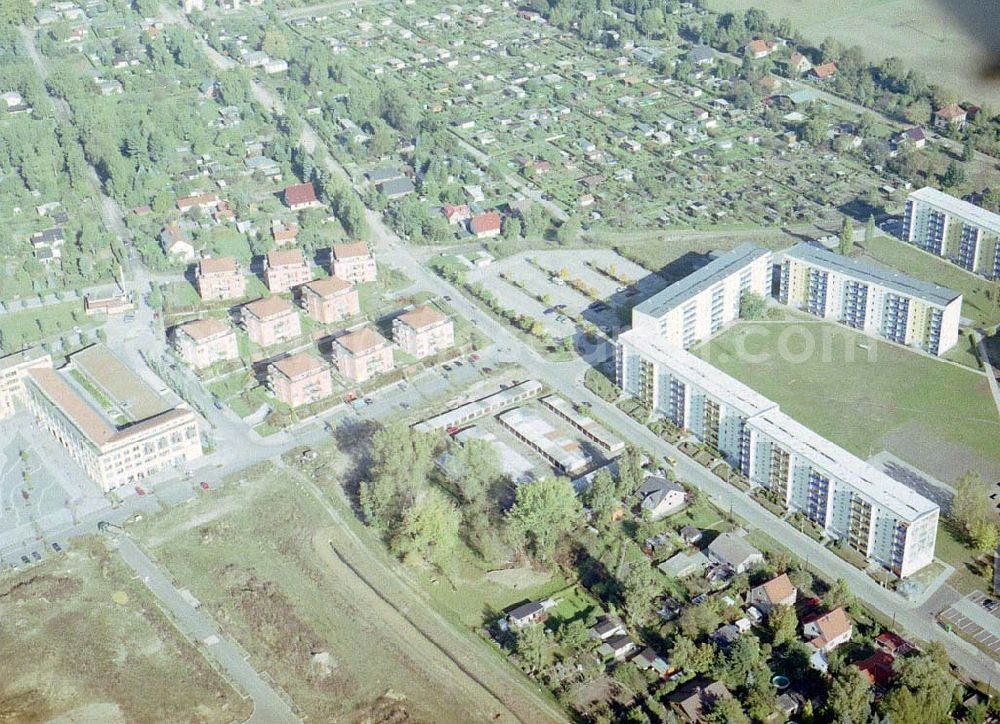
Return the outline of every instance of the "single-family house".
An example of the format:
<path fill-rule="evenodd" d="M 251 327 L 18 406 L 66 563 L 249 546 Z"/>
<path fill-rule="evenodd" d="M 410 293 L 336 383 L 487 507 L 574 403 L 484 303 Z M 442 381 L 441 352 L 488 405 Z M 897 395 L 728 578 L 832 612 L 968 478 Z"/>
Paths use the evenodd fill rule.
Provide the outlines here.
<path fill-rule="evenodd" d="M 315 208 L 323 206 L 316 196 L 312 182 L 310 182 L 288 186 L 284 190 L 283 195 L 285 203 L 289 208 L 296 211 L 304 209 Z"/>
<path fill-rule="evenodd" d="M 754 606 L 765 615 L 769 615 L 774 608 L 780 605 L 790 607 L 794 605 L 797 597 L 797 589 L 792 584 L 787 574 L 781 575 L 751 589 L 749 595 L 748 602 Z"/>
<path fill-rule="evenodd" d="M 708 45 L 700 45 L 693 45 L 689 50 L 687 54 L 687 58 L 693 65 L 700 65 L 709 66 L 714 64 L 716 56 L 716 51 Z"/>
<path fill-rule="evenodd" d="M 658 520 L 680 509 L 684 505 L 686 498 L 686 491 L 682 485 L 659 476 L 651 476 L 646 478 L 635 494 L 641 498 L 641 508 L 644 514 L 648 514 L 652 520 Z"/>
<path fill-rule="evenodd" d="M 602 616 L 589 631 L 590 637 L 605 641 L 610 638 L 624 633 L 625 631 L 623 624 L 619 619 L 609 616 Z"/>
<path fill-rule="evenodd" d="M 731 569 L 738 574 L 745 572 L 754 566 L 764 562 L 764 555 L 743 537 L 731 532 L 725 532 L 716 537 L 708 547 L 707 552 L 709 559 L 717 564 Z"/>
<path fill-rule="evenodd" d="M 446 204 L 442 208 L 442 212 L 449 224 L 458 224 L 469 220 L 472 216 L 470 208 L 467 204 L 454 205 Z"/>
<path fill-rule="evenodd" d="M 680 687 L 669 697 L 670 707 L 679 719 L 687 724 L 693 724 L 705 722 L 707 716 L 718 701 L 731 699 L 732 695 L 722 682 L 700 678 L 695 679 Z"/>
<path fill-rule="evenodd" d="M 952 103 L 937 110 L 934 114 L 934 123 L 935 127 L 945 130 L 952 128 L 963 129 L 967 120 L 968 114 L 961 106 L 956 103 Z"/>
<path fill-rule="evenodd" d="M 803 625 L 803 636 L 814 651 L 809 663 L 816 669 L 824 672 L 828 669 L 827 654 L 850 640 L 853 633 L 853 625 L 842 607 L 805 621 Z"/>
<path fill-rule="evenodd" d="M 402 177 L 383 182 L 378 187 L 383 194 L 390 199 L 396 199 L 401 198 L 415 191 L 415 187 L 412 181 L 406 177 Z"/>
<path fill-rule="evenodd" d="M 685 544 L 694 545 L 701 541 L 703 534 L 699 528 L 691 525 L 685 525 L 679 532 L 680 537 Z"/>
<path fill-rule="evenodd" d="M 518 606 L 508 612 L 507 619 L 510 625 L 516 628 L 522 628 L 526 626 L 541 622 L 546 618 L 546 607 L 543 602 L 539 601 L 525 603 Z"/>
<path fill-rule="evenodd" d="M 178 225 L 172 223 L 166 225 L 161 231 L 159 238 L 161 247 L 163 251 L 167 256 L 179 259 L 183 261 L 189 261 L 193 259 L 195 255 L 195 250 L 193 245 Z"/>
<path fill-rule="evenodd" d="M 479 239 L 494 237 L 500 234 L 501 228 L 501 217 L 496 211 L 489 211 L 472 217 L 469 222 L 469 231 Z"/>
<path fill-rule="evenodd" d="M 823 81 L 833 78 L 837 72 L 837 64 L 833 61 L 812 67 L 810 77 L 814 79 L 814 80 Z"/>
<path fill-rule="evenodd" d="M 619 634 L 606 639 L 597 649 L 597 653 L 603 657 L 618 660 L 623 659 L 637 648 L 636 643 L 626 634 Z"/>
<path fill-rule="evenodd" d="M 748 44 L 747 53 L 752 59 L 761 59 L 766 57 L 772 53 L 777 49 L 778 45 L 776 41 L 770 40 L 754 39 Z"/>
<path fill-rule="evenodd" d="M 670 665 L 668 661 L 661 656 L 651 647 L 647 646 L 631 660 L 642 672 L 651 669 L 657 673 L 660 677 L 666 677 L 672 674 L 675 670 Z"/>
<path fill-rule="evenodd" d="M 808 58 L 800 52 L 796 51 L 790 57 L 788 63 L 789 68 L 795 73 L 800 75 L 807 72 L 812 68 L 812 64 Z"/>

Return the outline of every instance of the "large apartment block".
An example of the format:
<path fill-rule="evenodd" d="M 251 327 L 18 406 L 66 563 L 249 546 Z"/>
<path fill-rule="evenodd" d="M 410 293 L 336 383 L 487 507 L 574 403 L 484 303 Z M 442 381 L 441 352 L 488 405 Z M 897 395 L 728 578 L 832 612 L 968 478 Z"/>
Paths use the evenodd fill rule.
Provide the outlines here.
<path fill-rule="evenodd" d="M 717 449 L 732 467 L 743 472 L 753 485 L 778 490 L 790 509 L 804 513 L 832 537 L 845 540 L 857 551 L 905 578 L 929 563 L 933 557 L 939 509 L 937 505 L 781 413 L 777 404 L 686 351 L 633 329 L 619 337 L 617 364 L 618 383 L 626 393 L 641 400 L 645 406 Z"/>
<path fill-rule="evenodd" d="M 64 446 L 70 455 L 105 492 L 133 483 L 167 468 L 175 468 L 203 455 L 196 416 L 182 404 L 172 408 L 152 389 L 102 345 L 94 345 L 73 355 L 62 369 L 54 370 L 47 356 L 35 358 L 33 366 L 22 360 L 10 365 L 6 357 L 0 369 L 17 369 L 17 390 L 12 399 L 28 408 L 44 428 Z"/>
<path fill-rule="evenodd" d="M 309 282 L 311 275 L 308 263 L 305 259 L 300 249 L 270 251 L 266 256 L 264 276 L 265 283 L 269 291 L 274 294 L 288 291 L 297 286 Z"/>
<path fill-rule="evenodd" d="M 733 250 L 718 256 L 706 265 L 638 305 L 633 309 L 633 328 L 644 333 L 664 340 L 671 344 L 686 348 L 714 334 L 739 317 L 741 299 L 745 293 L 750 292 L 765 297 L 770 296 L 772 260 L 771 251 L 746 243 Z"/>
<path fill-rule="evenodd" d="M 399 315 L 393 321 L 392 333 L 394 341 L 402 350 L 418 359 L 433 355 L 454 346 L 454 324 L 447 316 L 431 306 L 425 305 Z"/>
<path fill-rule="evenodd" d="M 331 249 L 331 271 L 332 275 L 353 284 L 357 284 L 376 281 L 377 275 L 377 267 L 376 262 L 366 244 L 358 242 L 356 243 L 348 243 L 334 244 Z"/>
<path fill-rule="evenodd" d="M 239 357 L 237 338 L 234 330 L 225 321 L 209 318 L 185 323 L 174 329 L 174 342 L 179 354 L 190 365 L 196 369 L 204 369 L 216 363 L 233 359 Z"/>
<path fill-rule="evenodd" d="M 197 289 L 201 298 L 205 301 L 238 299 L 246 296 L 246 279 L 241 268 L 235 257 L 227 256 L 214 258 L 205 258 L 200 261 L 195 272 Z"/>
<path fill-rule="evenodd" d="M 332 380 L 329 368 L 325 362 L 303 351 L 269 364 L 269 383 L 277 399 L 294 408 L 324 399 L 333 394 Z"/>
<path fill-rule="evenodd" d="M 784 304 L 803 309 L 816 316 L 836 320 L 865 333 L 882 337 L 897 343 L 920 348 L 931 354 L 941 355 L 957 343 L 963 295 L 958 292 L 926 282 L 872 263 L 846 257 L 803 242 L 784 252 L 781 266 L 779 299 Z"/>
<path fill-rule="evenodd" d="M 311 281 L 303 285 L 300 289 L 302 306 L 311 318 L 323 324 L 333 323 L 360 313 L 360 301 L 357 289 L 351 284 L 336 277 L 330 277 Z"/>
<path fill-rule="evenodd" d="M 52 358 L 40 348 L 32 348 L 0 358 L 0 421 L 13 415 L 18 408 L 27 406 L 24 381 L 30 370 L 36 368 L 52 368 Z"/>
<path fill-rule="evenodd" d="M 770 489 L 779 495 L 789 509 L 801 512 L 835 538 L 845 541 L 851 548 L 904 578 L 932 563 L 939 513 L 936 504 L 817 434 L 775 408 L 748 419 L 740 463 L 741 471 L 752 483 Z"/>
<path fill-rule="evenodd" d="M 278 296 L 272 296 L 257 300 L 241 307 L 241 317 L 250 340 L 264 347 L 271 346 L 301 335 L 301 323 L 298 315 L 290 302 Z"/>
<path fill-rule="evenodd" d="M 394 366 L 393 350 L 389 342 L 370 327 L 364 327 L 356 331 L 351 332 L 335 339 L 333 345 L 334 354 L 339 373 L 347 379 L 360 384 L 375 376 L 392 370 Z"/>
<path fill-rule="evenodd" d="M 1000 215 L 994 213 L 930 187 L 926 187 L 910 193 L 905 206 L 902 233 L 902 239 L 927 252 L 946 259 L 967 270 L 991 279 L 1000 278 Z"/>

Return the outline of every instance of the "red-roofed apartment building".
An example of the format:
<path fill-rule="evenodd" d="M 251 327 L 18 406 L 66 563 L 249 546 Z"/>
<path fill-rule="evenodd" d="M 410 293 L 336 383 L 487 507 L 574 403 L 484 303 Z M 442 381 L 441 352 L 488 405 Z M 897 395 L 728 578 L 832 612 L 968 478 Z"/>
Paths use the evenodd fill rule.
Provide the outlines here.
<path fill-rule="evenodd" d="M 205 258 L 200 261 L 195 273 L 197 289 L 203 301 L 239 299 L 246 295 L 246 280 L 235 257 L 228 256 L 213 258 Z"/>
<path fill-rule="evenodd" d="M 317 208 L 322 206 L 321 202 L 317 199 L 314 188 L 311 182 L 289 186 L 285 188 L 283 194 L 286 205 L 293 210 L 299 210 L 313 208 Z"/>
<path fill-rule="evenodd" d="M 236 334 L 227 323 L 218 319 L 209 318 L 188 322 L 174 329 L 174 339 L 175 345 L 182 358 L 195 369 L 204 369 L 218 362 L 236 359 L 239 354 Z"/>

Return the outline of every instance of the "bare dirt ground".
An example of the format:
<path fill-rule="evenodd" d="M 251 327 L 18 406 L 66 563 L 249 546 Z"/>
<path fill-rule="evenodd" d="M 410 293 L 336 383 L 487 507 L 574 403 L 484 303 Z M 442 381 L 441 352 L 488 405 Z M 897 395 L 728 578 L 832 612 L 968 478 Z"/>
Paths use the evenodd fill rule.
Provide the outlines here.
<path fill-rule="evenodd" d="M 483 642 L 457 634 L 446 622 L 427 612 L 423 600 L 393 584 L 392 565 L 367 547 L 378 543 L 363 540 L 316 489 L 306 490 L 295 472 L 279 466 L 262 466 L 202 499 L 194 510 L 174 511 L 143 522 L 134 532 L 143 543 L 158 542 L 150 548 L 164 566 L 204 604 L 230 637 L 247 649 L 255 668 L 271 676 L 312 721 L 548 721 L 561 718 L 561 713 Z M 179 524 L 187 518 L 205 521 L 193 527 Z"/>
<path fill-rule="evenodd" d="M 70 549 L 67 554 L 0 582 L 0 722 L 97 722 L 101 723 L 171 721 L 220 723 L 247 719 L 251 708 L 158 610 L 145 588 L 94 538 Z"/>

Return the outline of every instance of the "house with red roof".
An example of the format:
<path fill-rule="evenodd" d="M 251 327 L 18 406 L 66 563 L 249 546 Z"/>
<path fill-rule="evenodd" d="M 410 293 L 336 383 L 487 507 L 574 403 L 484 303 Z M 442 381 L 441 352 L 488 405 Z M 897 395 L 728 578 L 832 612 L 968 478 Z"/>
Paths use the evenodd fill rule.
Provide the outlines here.
<path fill-rule="evenodd" d="M 449 224 L 458 224 L 469 220 L 472 216 L 470 208 L 467 204 L 454 205 L 446 204 L 442 208 L 442 212 Z"/>
<path fill-rule="evenodd" d="M 811 77 L 816 80 L 823 81 L 833 78 L 837 72 L 837 66 L 835 62 L 829 62 L 813 67 L 811 73 Z"/>
<path fill-rule="evenodd" d="M 283 194 L 286 205 L 293 210 L 299 210 L 313 208 L 318 208 L 322 205 L 316 196 L 314 188 L 311 182 L 307 183 L 292 185 L 285 188 Z"/>
<path fill-rule="evenodd" d="M 934 123 L 935 127 L 946 130 L 950 128 L 956 128 L 960 130 L 965 126 L 968 116 L 966 110 L 956 103 L 952 103 L 936 111 L 934 115 Z"/>
<path fill-rule="evenodd" d="M 479 239 L 494 237 L 500 234 L 501 228 L 501 217 L 496 211 L 490 211 L 472 217 L 469 223 L 469 231 Z"/>

